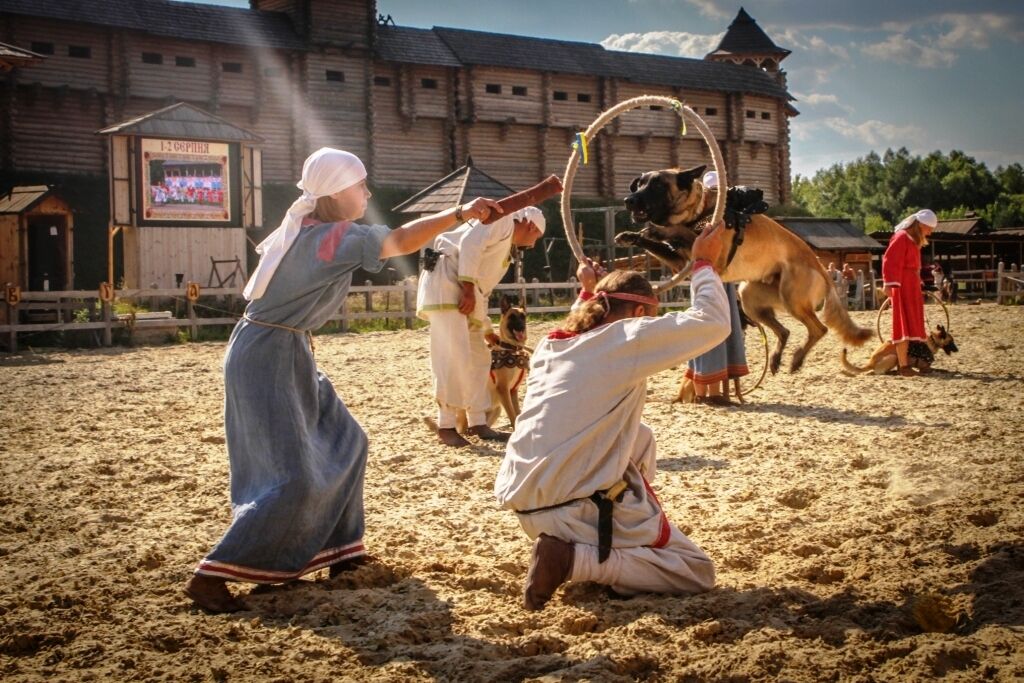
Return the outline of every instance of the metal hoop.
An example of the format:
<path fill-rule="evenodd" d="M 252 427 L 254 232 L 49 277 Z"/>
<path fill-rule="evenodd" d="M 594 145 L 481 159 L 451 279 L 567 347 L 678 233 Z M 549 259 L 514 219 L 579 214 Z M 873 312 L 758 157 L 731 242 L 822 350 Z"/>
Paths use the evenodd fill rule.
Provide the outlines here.
<path fill-rule="evenodd" d="M 883 335 L 881 325 L 883 313 L 892 307 L 892 298 L 887 298 L 879 307 L 876 319 L 876 331 L 880 342 L 884 344 L 887 340 Z M 945 326 L 948 332 L 951 328 L 949 309 L 936 292 L 926 290 L 925 294 L 931 298 L 933 302 L 938 304 L 943 311 L 946 323 Z M 926 334 L 931 332 L 926 329 Z"/>
<path fill-rule="evenodd" d="M 701 134 L 710 151 L 719 180 L 719 188 L 728 187 L 724 160 L 717 142 L 706 123 L 693 109 L 674 98 L 663 96 L 644 95 L 621 102 L 603 113 L 583 132 L 584 144 L 588 144 L 609 123 L 624 112 L 644 106 L 655 105 L 668 106 L 678 113 L 685 127 L 687 119 L 694 125 Z M 570 203 L 573 184 L 583 150 L 577 145 L 570 154 L 562 184 L 561 211 L 563 226 L 570 246 L 576 259 L 582 263 L 585 259 L 585 255 L 573 229 Z M 689 276 L 691 267 L 689 263 L 668 281 L 654 285 L 655 293 L 662 293 L 676 286 Z M 725 206 L 726 192 L 718 191 L 711 225 L 715 225 L 723 219 Z"/>

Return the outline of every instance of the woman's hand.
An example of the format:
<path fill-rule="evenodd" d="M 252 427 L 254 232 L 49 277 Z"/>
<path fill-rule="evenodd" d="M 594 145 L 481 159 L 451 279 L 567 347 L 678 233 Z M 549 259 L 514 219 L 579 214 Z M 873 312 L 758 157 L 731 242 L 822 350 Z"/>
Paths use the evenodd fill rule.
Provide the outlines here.
<path fill-rule="evenodd" d="M 504 213 L 496 201 L 484 198 L 478 198 L 462 206 L 462 215 L 464 220 L 476 219 L 482 222 L 487 221 L 493 211 L 498 214 Z"/>
<path fill-rule="evenodd" d="M 576 272 L 577 279 L 581 286 L 582 290 L 591 293 L 595 291 L 597 282 L 607 274 L 605 268 L 599 264 L 595 264 L 592 259 L 585 257 L 584 261 L 580 262 Z"/>
<path fill-rule="evenodd" d="M 458 308 L 459 312 L 467 316 L 471 314 L 475 308 L 476 300 L 475 283 L 462 281 L 461 284 L 462 291 L 459 302 Z"/>
<path fill-rule="evenodd" d="M 722 239 L 721 235 L 724 229 L 724 222 L 721 222 L 712 229 L 705 229 L 698 235 L 693 244 L 691 251 L 691 256 L 693 261 L 702 260 L 706 260 L 714 264 L 718 261 L 722 248 Z"/>

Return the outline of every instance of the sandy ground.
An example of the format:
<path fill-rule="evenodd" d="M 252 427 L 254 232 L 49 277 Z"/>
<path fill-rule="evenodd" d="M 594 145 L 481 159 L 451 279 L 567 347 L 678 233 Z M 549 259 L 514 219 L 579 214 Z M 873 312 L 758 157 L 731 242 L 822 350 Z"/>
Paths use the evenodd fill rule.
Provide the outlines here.
<path fill-rule="evenodd" d="M 771 377 L 744 408 L 673 405 L 679 373 L 666 373 L 651 380 L 645 418 L 657 434 L 661 472 L 655 484 L 670 517 L 717 561 L 720 583 L 711 593 L 693 597 L 644 596 L 618 601 L 594 585 L 570 585 L 541 613 L 524 612 L 519 599 L 530 548 L 513 515 L 496 509 L 491 491 L 501 452 L 490 448 L 448 452 L 433 444 L 419 418 L 431 410 L 425 330 L 318 337 L 318 359 L 371 439 L 366 498 L 369 549 L 383 561 L 332 582 L 322 572 L 297 585 L 247 596 L 250 612 L 212 617 L 192 609 L 180 590 L 192 567 L 223 531 L 229 518 L 221 403 L 221 343 L 111 350 L 45 351 L 0 360 L 0 564 L 0 676 L 5 680 L 317 681 L 434 679 L 463 681 L 586 680 L 832 681 L 1023 680 L 1024 664 L 1024 307 L 956 306 L 952 330 L 962 351 L 938 362 L 944 372 L 921 378 L 839 376 L 835 335 L 828 335 L 799 374 Z"/>

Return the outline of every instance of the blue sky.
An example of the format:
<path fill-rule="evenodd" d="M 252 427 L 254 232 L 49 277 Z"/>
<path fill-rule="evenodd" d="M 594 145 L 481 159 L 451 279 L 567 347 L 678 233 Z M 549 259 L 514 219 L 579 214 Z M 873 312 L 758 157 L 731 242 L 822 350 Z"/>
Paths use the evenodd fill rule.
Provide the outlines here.
<path fill-rule="evenodd" d="M 792 122 L 793 172 L 811 176 L 818 169 L 890 147 L 905 146 L 915 153 L 960 149 L 995 168 L 1024 158 L 1024 0 L 746 0 L 742 5 L 778 45 L 794 51 L 783 63 L 799 115 Z M 609 48 L 700 58 L 715 46 L 742 3 L 722 0 L 493 0 L 378 0 L 378 12 L 391 15 L 398 25 L 422 27 L 444 26 L 600 43 Z M 246 0 L 219 0 L 219 4 L 247 6 Z"/>

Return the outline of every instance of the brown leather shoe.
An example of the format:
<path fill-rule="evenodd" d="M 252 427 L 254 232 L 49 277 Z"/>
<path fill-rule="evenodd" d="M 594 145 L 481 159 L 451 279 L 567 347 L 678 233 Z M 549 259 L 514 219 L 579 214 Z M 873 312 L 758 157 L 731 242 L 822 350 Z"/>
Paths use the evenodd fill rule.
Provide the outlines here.
<path fill-rule="evenodd" d="M 571 574 L 574 560 L 574 544 L 562 540 L 542 533 L 535 542 L 524 588 L 524 608 L 533 611 L 541 610 L 551 598 L 558 587 L 568 579 Z"/>
<path fill-rule="evenodd" d="M 486 425 L 477 425 L 468 428 L 465 433 L 487 441 L 506 442 L 510 439 L 511 434 L 507 432 L 499 432 Z"/>
<path fill-rule="evenodd" d="M 471 443 L 460 435 L 455 428 L 438 428 L 437 433 L 438 439 L 441 443 L 451 447 L 462 447 L 469 446 Z"/>

